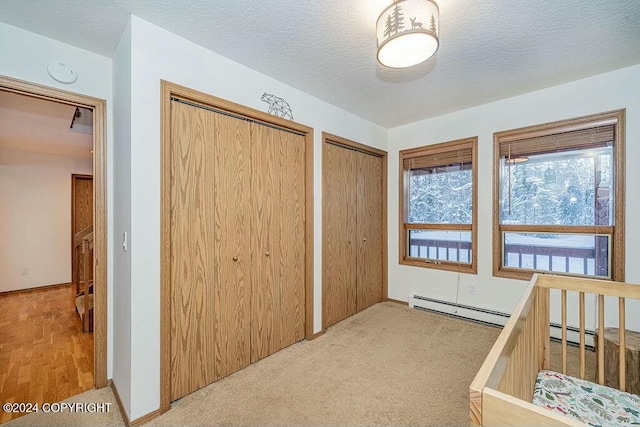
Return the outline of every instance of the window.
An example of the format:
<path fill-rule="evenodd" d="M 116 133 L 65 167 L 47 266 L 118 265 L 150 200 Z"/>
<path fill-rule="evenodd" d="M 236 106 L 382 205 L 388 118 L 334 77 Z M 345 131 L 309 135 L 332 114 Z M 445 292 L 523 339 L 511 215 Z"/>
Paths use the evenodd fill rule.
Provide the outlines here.
<path fill-rule="evenodd" d="M 476 273 L 476 230 L 477 170 L 476 166 L 477 148 L 477 137 L 471 138 L 400 151 L 400 264 L 472 273 Z"/>
<path fill-rule="evenodd" d="M 624 143 L 623 133 L 624 110 L 594 116 L 503 132 L 494 134 L 495 175 L 494 190 L 495 197 L 494 216 L 494 275 L 528 280 L 534 272 L 594 277 L 602 279 L 624 280 Z"/>

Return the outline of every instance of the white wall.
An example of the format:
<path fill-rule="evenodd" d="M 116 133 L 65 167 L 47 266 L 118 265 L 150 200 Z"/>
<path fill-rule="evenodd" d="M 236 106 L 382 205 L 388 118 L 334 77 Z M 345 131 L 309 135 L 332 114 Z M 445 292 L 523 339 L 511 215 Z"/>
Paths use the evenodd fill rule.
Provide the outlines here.
<path fill-rule="evenodd" d="M 460 284 L 459 303 L 510 313 L 520 298 L 528 282 L 492 277 L 492 232 L 493 132 L 598 113 L 626 107 L 626 184 L 626 282 L 640 283 L 640 263 L 637 256 L 640 245 L 640 193 L 636 188 L 640 178 L 640 171 L 636 166 L 640 161 L 640 65 L 585 79 L 433 118 L 389 130 L 389 262 L 389 298 L 406 301 L 411 292 L 448 301 L 455 301 L 458 279 Z M 476 135 L 479 143 L 478 199 L 478 275 L 470 275 L 402 265 L 398 265 L 398 210 L 393 208 L 398 202 L 398 150 L 452 140 Z M 628 325 L 636 330 L 640 328 L 640 308 L 628 307 Z M 472 282 L 477 285 L 476 295 L 467 294 L 467 285 Z"/>
<path fill-rule="evenodd" d="M 265 91 L 284 98 L 291 104 L 295 120 L 315 128 L 314 165 L 314 238 L 314 308 L 314 330 L 319 331 L 321 326 L 321 132 L 325 131 L 385 150 L 387 133 L 385 129 L 310 96 L 289 86 L 249 69 L 136 17 L 132 17 L 131 24 L 132 35 L 131 116 L 131 204 L 132 208 L 130 242 L 131 258 L 131 334 L 132 373 L 131 386 L 131 420 L 158 409 L 159 404 L 160 297 L 160 78 L 264 111 L 267 105 L 259 100 Z M 116 235 L 124 230 L 115 230 Z"/>
<path fill-rule="evenodd" d="M 92 159 L 75 158 L 41 153 L 14 150 L 0 149 L 0 241 L 0 292 L 10 291 L 71 282 L 71 174 L 92 174 Z M 28 269 L 28 275 L 22 275 L 22 269 Z"/>
<path fill-rule="evenodd" d="M 112 201 L 113 197 L 112 148 L 113 143 L 112 128 L 113 119 L 112 100 L 112 78 L 111 59 L 0 22 L 0 75 L 40 84 L 102 99 L 107 100 L 107 201 L 109 208 L 107 215 L 107 224 L 109 232 L 113 229 Z M 112 375 L 112 367 L 113 317 L 111 312 L 113 305 L 113 264 L 110 255 L 107 268 L 108 284 L 108 337 L 107 374 L 110 379 Z M 78 74 L 78 80 L 71 84 L 63 84 L 55 81 L 47 74 L 46 67 L 50 61 L 61 61 L 75 68 Z M 107 244 L 109 249 L 113 247 L 113 236 L 109 233 Z"/>
<path fill-rule="evenodd" d="M 114 217 L 114 240 L 113 255 L 114 271 L 113 320 L 114 332 L 113 349 L 114 355 L 113 382 L 117 389 L 126 413 L 130 413 L 131 407 L 131 251 L 122 247 L 123 232 L 130 233 L 131 229 L 131 26 L 129 22 L 122 36 L 113 58 L 114 112 L 114 201 L 113 205 Z"/>

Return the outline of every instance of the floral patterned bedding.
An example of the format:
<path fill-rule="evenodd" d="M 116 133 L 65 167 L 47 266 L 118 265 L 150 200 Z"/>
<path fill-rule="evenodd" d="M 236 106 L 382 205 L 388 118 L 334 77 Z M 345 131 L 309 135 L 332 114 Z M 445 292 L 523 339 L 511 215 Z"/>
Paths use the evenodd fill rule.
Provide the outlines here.
<path fill-rule="evenodd" d="M 533 403 L 592 426 L 640 426 L 640 396 L 624 392 L 611 388 L 551 371 L 543 370 L 537 376 L 533 399 Z"/>

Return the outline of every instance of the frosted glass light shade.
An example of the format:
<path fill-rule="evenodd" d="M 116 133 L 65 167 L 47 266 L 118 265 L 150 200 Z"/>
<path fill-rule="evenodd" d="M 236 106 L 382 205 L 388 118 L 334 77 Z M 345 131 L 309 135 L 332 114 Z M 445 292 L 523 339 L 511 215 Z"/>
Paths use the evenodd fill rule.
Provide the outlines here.
<path fill-rule="evenodd" d="M 377 59 L 382 65 L 392 68 L 403 68 L 413 66 L 425 61 L 435 54 L 439 46 L 439 10 L 437 4 L 431 0 L 397 0 L 382 12 L 377 21 L 376 27 L 378 48 Z"/>

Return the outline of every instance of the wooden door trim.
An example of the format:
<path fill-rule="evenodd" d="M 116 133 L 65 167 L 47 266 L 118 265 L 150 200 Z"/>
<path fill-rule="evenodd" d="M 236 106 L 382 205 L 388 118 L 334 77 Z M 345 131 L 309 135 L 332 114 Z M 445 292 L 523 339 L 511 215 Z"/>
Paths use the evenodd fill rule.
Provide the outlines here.
<path fill-rule="evenodd" d="M 325 148 L 326 144 L 331 144 L 341 147 L 354 150 L 378 157 L 382 159 L 382 246 L 382 272 L 383 286 L 382 292 L 383 302 L 388 300 L 388 244 L 387 237 L 388 231 L 387 208 L 387 168 L 388 152 L 326 132 L 322 132 L 322 168 L 323 172 L 322 179 L 322 193 L 323 195 L 326 187 L 326 177 L 324 173 L 326 165 Z M 323 276 L 322 287 L 322 333 L 327 329 L 327 287 Z M 327 204 L 323 202 L 322 221 L 323 230 L 326 225 L 327 213 Z M 326 242 L 323 241 L 323 258 L 324 256 Z"/>
<path fill-rule="evenodd" d="M 71 261 L 72 265 L 71 274 L 71 283 L 75 285 L 77 290 L 78 283 L 76 282 L 78 265 L 77 267 L 75 249 L 75 235 L 79 230 L 75 230 L 76 210 L 75 212 L 76 194 L 76 183 L 78 179 L 89 179 L 93 180 L 93 175 L 81 174 L 72 174 L 71 177 L 71 242 Z"/>
<path fill-rule="evenodd" d="M 217 97 L 167 81 L 161 80 L 161 230 L 160 313 L 160 412 L 164 413 L 170 409 L 171 383 L 171 369 L 170 353 L 171 331 L 170 305 L 171 301 L 170 248 L 171 240 L 170 216 L 171 208 L 170 192 L 171 186 L 171 98 L 174 97 L 218 109 L 259 122 L 301 134 L 305 139 L 305 187 L 306 191 L 305 250 L 305 339 L 313 339 L 313 296 L 314 292 L 313 281 L 313 171 L 313 128 Z"/>
<path fill-rule="evenodd" d="M 94 280 L 96 284 L 94 294 L 94 387 L 99 388 L 107 387 L 107 231 L 107 194 L 106 171 L 107 162 L 106 107 L 105 100 L 50 87 L 4 76 L 0 76 L 0 89 L 11 92 L 48 100 L 93 109 L 93 148 L 94 222 Z"/>

